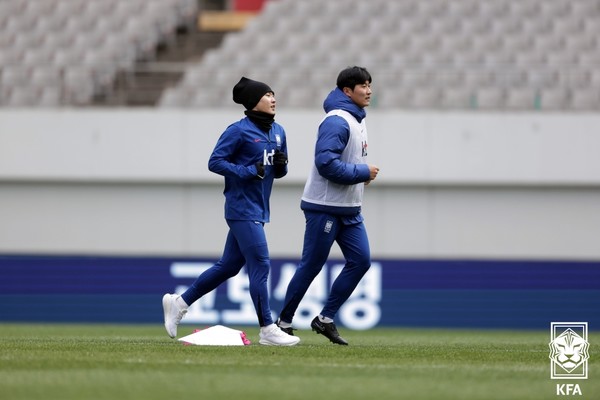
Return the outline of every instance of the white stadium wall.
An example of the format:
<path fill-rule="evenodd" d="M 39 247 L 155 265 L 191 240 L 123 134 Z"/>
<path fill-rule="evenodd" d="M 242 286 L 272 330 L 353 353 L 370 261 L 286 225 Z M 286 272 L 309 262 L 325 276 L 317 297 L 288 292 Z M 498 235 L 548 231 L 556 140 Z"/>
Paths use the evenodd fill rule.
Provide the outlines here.
<path fill-rule="evenodd" d="M 374 109 L 368 112 L 369 160 L 382 168 L 378 179 L 367 187 L 363 208 L 374 258 L 461 258 L 600 259 L 600 114 L 386 112 Z M 243 116 L 242 111 L 129 109 L 117 110 L 7 110 L 0 110 L 0 254 L 51 254 L 217 256 L 221 253 L 226 231 L 223 215 L 222 178 L 207 171 L 207 160 L 218 137 L 227 125 Z M 290 174 L 277 182 L 271 202 L 272 220 L 267 229 L 272 257 L 300 257 L 304 221 L 298 203 L 312 158 L 316 128 L 323 114 L 314 110 L 282 110 L 276 116 L 288 134 Z"/>

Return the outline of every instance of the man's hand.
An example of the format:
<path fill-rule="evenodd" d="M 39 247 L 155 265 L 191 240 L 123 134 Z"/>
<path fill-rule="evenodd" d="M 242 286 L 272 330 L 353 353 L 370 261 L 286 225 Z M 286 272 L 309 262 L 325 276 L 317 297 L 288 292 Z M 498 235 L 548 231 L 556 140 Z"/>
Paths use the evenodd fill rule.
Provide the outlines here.
<path fill-rule="evenodd" d="M 257 172 L 257 177 L 256 175 L 255 179 L 264 179 L 265 172 L 265 168 L 262 162 L 257 162 L 255 165 Z"/>
<path fill-rule="evenodd" d="M 287 174 L 287 170 L 288 158 L 286 153 L 279 151 L 281 150 L 276 149 L 273 158 L 274 174 L 275 178 L 279 179 Z"/>
<path fill-rule="evenodd" d="M 288 163 L 288 159 L 287 155 L 279 150 L 276 150 L 273 157 L 273 164 L 276 166 L 281 165 L 285 165 Z"/>
<path fill-rule="evenodd" d="M 377 177 L 379 171 L 379 167 L 378 167 L 375 165 L 368 165 L 370 173 L 370 176 L 369 180 L 365 182 L 365 185 L 367 185 L 373 180 Z"/>

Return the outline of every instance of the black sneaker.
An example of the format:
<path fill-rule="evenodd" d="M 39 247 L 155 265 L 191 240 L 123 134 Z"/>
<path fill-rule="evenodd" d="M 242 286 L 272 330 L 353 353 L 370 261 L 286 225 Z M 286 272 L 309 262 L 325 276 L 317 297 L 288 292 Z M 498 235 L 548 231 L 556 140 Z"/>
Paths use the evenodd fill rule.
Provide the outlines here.
<path fill-rule="evenodd" d="M 312 320 L 311 324 L 312 330 L 316 332 L 317 334 L 321 334 L 328 338 L 332 343 L 343 345 L 348 345 L 348 342 L 340 336 L 334 323 L 325 323 L 321 322 L 317 316 Z"/>
<path fill-rule="evenodd" d="M 282 331 L 291 336 L 295 336 L 293 332 L 295 329 L 291 327 L 284 328 L 280 326 L 280 319 L 277 319 L 276 324 L 280 329 Z"/>

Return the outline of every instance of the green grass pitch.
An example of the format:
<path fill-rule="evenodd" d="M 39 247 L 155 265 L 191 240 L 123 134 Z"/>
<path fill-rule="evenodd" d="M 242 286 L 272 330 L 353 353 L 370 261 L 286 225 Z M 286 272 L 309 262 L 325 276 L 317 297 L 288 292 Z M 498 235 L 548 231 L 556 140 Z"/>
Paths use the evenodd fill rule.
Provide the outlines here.
<path fill-rule="evenodd" d="M 549 331 L 440 330 L 436 329 L 374 329 L 366 331 L 339 330 L 350 343 L 347 347 L 330 344 L 325 338 L 310 331 L 297 331 L 303 342 L 294 347 L 271 347 L 258 345 L 258 327 L 235 327 L 246 332 L 253 345 L 224 347 L 204 346 L 188 346 L 167 337 L 161 325 L 110 325 L 0 324 L 0 399 L 61 399 L 151 400 L 156 399 L 225 399 L 256 400 L 386 399 L 556 399 L 556 383 L 578 384 L 583 395 L 576 398 L 600 399 L 599 331 L 589 333 L 590 355 L 588 380 L 550 380 Z M 181 336 L 191 333 L 195 327 L 183 324 L 178 330 Z"/>

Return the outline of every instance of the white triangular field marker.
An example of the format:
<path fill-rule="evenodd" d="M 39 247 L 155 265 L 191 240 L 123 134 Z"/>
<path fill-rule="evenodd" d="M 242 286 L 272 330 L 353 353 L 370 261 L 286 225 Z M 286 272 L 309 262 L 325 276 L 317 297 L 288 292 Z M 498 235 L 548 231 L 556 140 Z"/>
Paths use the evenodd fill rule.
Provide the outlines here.
<path fill-rule="evenodd" d="M 220 325 L 216 325 L 202 330 L 197 330 L 191 334 L 177 339 L 185 344 L 198 345 L 231 346 L 246 345 L 252 344 L 247 338 L 245 332 L 233 329 Z"/>

